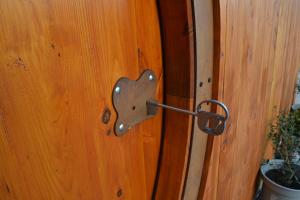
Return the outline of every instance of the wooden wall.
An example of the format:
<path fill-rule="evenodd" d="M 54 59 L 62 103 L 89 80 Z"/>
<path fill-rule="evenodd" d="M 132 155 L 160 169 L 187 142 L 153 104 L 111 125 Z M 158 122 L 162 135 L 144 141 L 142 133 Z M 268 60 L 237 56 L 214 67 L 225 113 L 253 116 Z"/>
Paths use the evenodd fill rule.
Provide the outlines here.
<path fill-rule="evenodd" d="M 204 170 L 198 199 L 215 200 L 242 200 L 252 199 L 255 188 L 255 182 L 257 173 L 266 148 L 266 130 L 271 118 L 279 112 L 289 108 L 292 102 L 296 73 L 300 65 L 300 0 L 269 0 L 265 1 L 259 0 L 220 0 L 220 29 L 215 31 L 220 32 L 219 37 L 214 39 L 219 40 L 220 54 L 215 57 L 215 62 L 219 62 L 219 67 L 215 68 L 215 86 L 214 95 L 228 105 L 231 115 L 226 133 L 222 136 L 208 139 Z"/>

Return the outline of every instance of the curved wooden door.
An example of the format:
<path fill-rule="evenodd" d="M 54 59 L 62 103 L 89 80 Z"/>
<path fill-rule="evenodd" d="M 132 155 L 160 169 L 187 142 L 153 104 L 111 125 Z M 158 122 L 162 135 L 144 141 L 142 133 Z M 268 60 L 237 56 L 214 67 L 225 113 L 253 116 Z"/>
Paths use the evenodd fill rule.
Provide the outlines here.
<path fill-rule="evenodd" d="M 114 84 L 120 77 L 125 76 L 135 79 L 146 69 L 152 69 L 159 78 L 157 98 L 162 101 L 162 70 L 161 45 L 156 0 L 78 0 L 74 1 L 60 0 L 1 0 L 0 5 L 0 152 L 0 199 L 20 199 L 24 200 L 47 199 L 138 199 L 150 199 L 154 185 L 161 137 L 161 114 L 136 126 L 123 136 L 118 137 L 113 134 L 113 128 L 116 115 L 112 105 L 111 94 Z M 111 112 L 109 123 L 104 123 L 103 114 L 108 119 Z"/>

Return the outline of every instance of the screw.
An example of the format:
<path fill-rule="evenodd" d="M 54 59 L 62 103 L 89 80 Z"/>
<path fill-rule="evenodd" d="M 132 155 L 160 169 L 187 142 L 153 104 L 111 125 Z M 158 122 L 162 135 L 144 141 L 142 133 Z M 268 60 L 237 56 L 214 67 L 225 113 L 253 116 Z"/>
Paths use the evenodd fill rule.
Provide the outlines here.
<path fill-rule="evenodd" d="M 115 89 L 115 91 L 118 95 L 120 93 L 121 89 L 118 85 Z"/>
<path fill-rule="evenodd" d="M 119 131 L 123 131 L 124 129 L 124 124 L 122 122 L 119 126 Z"/>
<path fill-rule="evenodd" d="M 151 73 L 148 77 L 148 78 L 151 82 L 154 78 L 152 74 Z"/>

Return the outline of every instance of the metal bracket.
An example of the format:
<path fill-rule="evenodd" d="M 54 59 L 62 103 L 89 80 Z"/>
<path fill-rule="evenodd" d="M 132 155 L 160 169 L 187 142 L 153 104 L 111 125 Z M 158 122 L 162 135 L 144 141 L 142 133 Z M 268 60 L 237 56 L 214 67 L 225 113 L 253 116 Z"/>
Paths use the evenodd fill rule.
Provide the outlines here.
<path fill-rule="evenodd" d="M 223 133 L 226 126 L 226 122 L 229 117 L 229 112 L 227 108 L 223 103 L 216 100 L 211 99 L 203 101 L 198 105 L 196 112 L 191 111 L 182 109 L 159 103 L 155 100 L 155 94 L 157 83 L 157 79 L 153 71 L 149 70 L 145 70 L 142 74 L 138 80 L 134 81 L 127 78 L 122 78 L 118 80 L 114 88 L 113 93 L 113 104 L 118 114 L 118 117 L 115 124 L 115 133 L 119 136 L 127 132 L 130 128 L 143 121 L 154 116 L 157 112 L 158 107 L 175 111 L 191 115 L 198 118 L 197 122 L 199 129 L 208 134 L 213 135 L 219 135 Z M 201 110 L 201 105 L 204 103 L 210 103 L 215 104 L 219 106 L 224 110 L 225 116 L 215 113 L 208 112 Z"/>
<path fill-rule="evenodd" d="M 158 109 L 153 109 L 151 113 L 148 113 L 146 104 L 147 100 L 151 99 L 155 99 L 155 95 L 157 84 L 157 79 L 153 71 L 149 70 L 145 70 L 139 78 L 138 80 L 130 80 L 127 78 L 123 78 L 119 79 L 115 85 L 113 92 L 113 104 L 117 112 L 118 116 L 117 120 L 115 124 L 115 133 L 119 136 L 127 132 L 130 128 L 143 121 L 154 116 Z"/>

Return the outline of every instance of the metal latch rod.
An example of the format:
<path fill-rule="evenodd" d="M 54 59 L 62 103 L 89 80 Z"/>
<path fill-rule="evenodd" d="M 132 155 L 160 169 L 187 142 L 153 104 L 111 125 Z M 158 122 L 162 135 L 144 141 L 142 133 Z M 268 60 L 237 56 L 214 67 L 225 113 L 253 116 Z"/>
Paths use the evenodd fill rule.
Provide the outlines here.
<path fill-rule="evenodd" d="M 156 106 L 167 109 L 172 110 L 178 112 L 184 113 L 190 115 L 197 116 L 197 114 L 198 113 L 194 112 L 188 110 L 182 109 L 175 107 L 159 103 L 153 100 L 148 100 L 147 102 L 148 106 Z"/>
<path fill-rule="evenodd" d="M 156 108 L 159 107 L 167 109 L 186 114 L 191 115 L 194 117 L 197 117 L 197 122 L 199 129 L 208 134 L 213 135 L 219 135 L 223 133 L 226 126 L 226 121 L 227 121 L 229 117 L 229 113 L 228 109 L 225 104 L 216 100 L 212 99 L 208 99 L 203 101 L 199 103 L 197 107 L 197 111 L 195 112 L 183 109 L 171 106 L 160 103 L 155 100 L 151 99 L 146 102 L 148 114 L 152 115 L 150 114 L 156 113 Z M 215 104 L 221 107 L 225 113 L 225 116 L 215 113 L 205 111 L 201 110 L 201 105 L 205 103 L 210 103 Z"/>
<path fill-rule="evenodd" d="M 154 100 L 148 100 L 147 103 L 147 107 L 150 106 L 155 106 L 171 110 L 178 112 L 184 113 L 190 115 L 192 115 L 197 117 L 200 115 L 198 114 L 201 110 L 201 105 L 204 103 L 213 103 L 219 105 L 224 110 L 225 114 L 225 119 L 226 121 L 229 117 L 229 111 L 226 105 L 223 103 L 217 100 L 213 99 L 208 99 L 203 101 L 198 105 L 197 110 L 197 112 L 195 112 L 179 108 L 171 106 L 164 104 L 162 104 Z"/>

